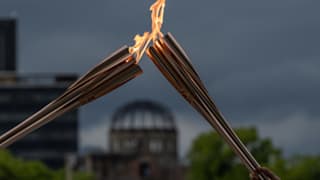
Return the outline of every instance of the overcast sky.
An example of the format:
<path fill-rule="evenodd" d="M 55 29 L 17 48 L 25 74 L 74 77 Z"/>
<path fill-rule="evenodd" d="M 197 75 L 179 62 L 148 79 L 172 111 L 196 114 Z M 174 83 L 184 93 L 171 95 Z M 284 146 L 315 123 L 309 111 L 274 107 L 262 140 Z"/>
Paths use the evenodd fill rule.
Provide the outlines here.
<path fill-rule="evenodd" d="M 320 87 L 319 79 L 320 71 L 320 1 L 310 0 L 270 0 L 266 1 L 248 0 L 229 0 L 225 1 L 203 0 L 196 1 L 176 0 L 167 0 L 164 28 L 163 32 L 171 32 L 186 50 L 212 96 L 233 127 L 246 126 L 257 126 L 262 137 L 271 137 L 277 146 L 283 148 L 286 154 L 299 153 L 320 153 L 320 131 L 319 95 Z M 149 6 L 155 1 L 149 0 L 70 0 L 66 1 L 58 0 L 53 1 L 33 0 L 24 1 L 18 0 L 0 0 L 0 16 L 15 16 L 18 20 L 18 67 L 20 73 L 37 72 L 73 72 L 82 74 L 110 53 L 125 44 L 132 45 L 134 35 L 150 29 L 150 19 Z M 211 129 L 208 125 L 175 91 L 166 81 L 148 59 L 144 57 L 141 64 L 145 74 L 96 102 L 81 108 L 81 147 L 92 146 L 107 148 L 106 133 L 110 117 L 116 108 L 130 101 L 138 99 L 148 99 L 160 102 L 175 112 L 180 132 L 181 156 L 185 153 L 193 138 L 199 133 Z"/>

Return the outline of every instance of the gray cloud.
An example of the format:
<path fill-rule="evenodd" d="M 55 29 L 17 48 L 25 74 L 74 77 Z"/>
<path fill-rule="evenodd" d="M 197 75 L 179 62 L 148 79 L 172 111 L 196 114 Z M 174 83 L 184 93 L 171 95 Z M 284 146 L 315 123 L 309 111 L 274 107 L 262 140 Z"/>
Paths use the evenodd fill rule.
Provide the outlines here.
<path fill-rule="evenodd" d="M 257 1 L 249 0 L 213 1 L 209 0 L 197 1 L 168 1 L 164 27 L 164 32 L 171 31 L 187 51 L 200 75 L 220 108 L 233 124 L 257 125 L 264 135 L 268 135 L 264 129 L 270 126 L 264 122 L 279 124 L 279 127 L 316 127 L 319 118 L 317 94 L 320 89 L 319 77 L 320 57 L 320 13 L 318 9 L 320 2 L 309 0 L 283 0 Z M 0 7 L 0 16 L 7 16 L 13 11 L 17 12 L 19 21 L 19 72 L 76 72 L 81 74 L 98 62 L 109 53 L 125 44 L 132 45 L 134 35 L 150 29 L 150 22 L 148 8 L 152 1 L 138 0 L 103 0 L 81 1 L 77 0 L 61 1 L 50 1 L 31 0 L 27 1 L 11 0 L 2 0 Z M 148 59 L 144 58 L 141 65 L 145 71 L 144 75 L 136 79 L 100 100 L 81 109 L 81 118 L 83 134 L 92 129 L 108 122 L 108 117 L 119 106 L 131 100 L 145 98 L 158 101 L 170 107 L 180 117 L 192 117 L 196 119 L 201 118 L 184 101 L 166 81 Z M 283 143 L 288 152 L 290 147 L 300 146 L 284 143 L 297 137 L 288 131 L 272 136 L 279 146 Z M 200 131 L 207 129 L 190 119 L 189 123 L 180 123 L 182 133 L 187 130 L 189 126 L 193 126 Z M 320 146 L 314 144 L 303 144 L 302 139 L 299 144 L 316 152 L 320 152 Z M 188 144 L 192 135 L 184 134 L 181 141 Z M 302 138 L 306 140 L 309 135 L 315 136 L 315 131 L 306 131 Z M 293 148 L 297 152 L 310 152 L 297 148 Z M 187 144 L 182 147 L 187 149 Z M 87 137 L 86 142 L 91 141 Z"/>

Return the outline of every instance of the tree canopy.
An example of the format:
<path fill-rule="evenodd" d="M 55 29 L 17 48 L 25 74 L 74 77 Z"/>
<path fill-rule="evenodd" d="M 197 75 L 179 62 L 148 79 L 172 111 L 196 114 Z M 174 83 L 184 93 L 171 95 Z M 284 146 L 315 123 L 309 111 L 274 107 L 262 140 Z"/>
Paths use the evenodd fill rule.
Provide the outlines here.
<path fill-rule="evenodd" d="M 9 180 L 44 180 L 64 180 L 65 178 L 65 174 L 64 170 L 52 170 L 47 167 L 42 163 L 37 161 L 24 161 L 13 156 L 7 151 L 3 150 L 0 150 L 0 179 Z M 90 180 L 94 178 L 90 175 L 85 173 L 77 172 L 75 173 L 74 174 L 74 179 L 77 180 Z"/>
<path fill-rule="evenodd" d="M 213 132 L 205 133 L 196 138 L 188 154 L 188 158 L 190 162 L 190 169 L 188 172 L 188 178 L 191 180 L 231 180 L 238 179 L 236 180 L 249 179 L 249 175 L 248 172 L 233 152 L 217 133 Z M 242 128 L 236 130 L 236 132 L 240 138 L 252 153 L 253 155 L 261 165 L 269 168 L 270 169 L 283 179 L 294 180 L 298 180 L 302 179 L 311 180 L 320 178 L 320 156 L 295 156 L 287 159 L 283 157 L 280 149 L 275 147 L 270 139 L 258 137 L 259 136 L 255 128 Z"/>

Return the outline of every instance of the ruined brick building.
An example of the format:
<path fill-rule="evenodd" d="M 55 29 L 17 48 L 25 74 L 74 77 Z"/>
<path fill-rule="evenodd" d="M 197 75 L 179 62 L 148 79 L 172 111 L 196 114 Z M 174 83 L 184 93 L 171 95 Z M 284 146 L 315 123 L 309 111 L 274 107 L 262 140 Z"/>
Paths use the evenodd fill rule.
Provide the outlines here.
<path fill-rule="evenodd" d="M 95 153 L 86 155 L 82 160 L 82 168 L 94 174 L 98 180 L 154 180 L 176 180 L 183 179 L 183 168 L 179 165 L 177 139 L 177 130 L 173 114 L 166 108 L 159 104 L 148 101 L 138 101 L 128 104 L 118 109 L 112 118 L 111 127 L 109 134 L 109 152 L 105 153 Z"/>

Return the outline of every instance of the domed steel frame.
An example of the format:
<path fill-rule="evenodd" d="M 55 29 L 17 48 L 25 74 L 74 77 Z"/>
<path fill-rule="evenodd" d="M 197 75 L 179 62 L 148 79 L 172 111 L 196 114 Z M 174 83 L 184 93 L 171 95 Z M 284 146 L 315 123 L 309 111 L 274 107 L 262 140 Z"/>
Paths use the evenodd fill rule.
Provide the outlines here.
<path fill-rule="evenodd" d="M 112 119 L 109 140 L 109 145 L 111 153 L 122 154 L 135 154 L 141 157 L 146 155 L 150 155 L 159 161 L 159 164 L 168 165 L 168 162 L 174 165 L 177 163 L 177 132 L 173 114 L 165 107 L 157 103 L 150 101 L 135 101 L 119 108 L 115 113 Z"/>
<path fill-rule="evenodd" d="M 157 103 L 150 101 L 135 101 L 124 106 L 119 109 L 113 116 L 111 126 L 111 130 L 140 129 L 140 130 L 145 129 L 172 130 L 177 128 L 175 124 L 173 115 L 170 110 L 163 106 Z"/>

